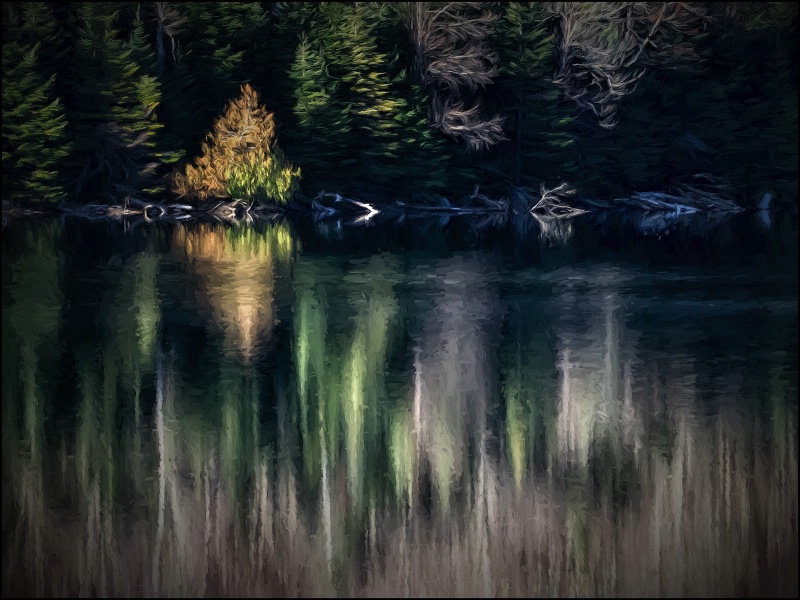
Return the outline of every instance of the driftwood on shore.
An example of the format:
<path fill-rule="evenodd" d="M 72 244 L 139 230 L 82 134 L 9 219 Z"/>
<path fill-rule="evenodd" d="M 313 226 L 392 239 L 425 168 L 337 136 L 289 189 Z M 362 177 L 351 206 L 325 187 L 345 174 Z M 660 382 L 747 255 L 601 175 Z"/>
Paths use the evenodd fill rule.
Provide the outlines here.
<path fill-rule="evenodd" d="M 61 205 L 50 209 L 14 207 L 6 203 L 3 204 L 3 217 L 5 225 L 7 217 L 42 215 L 56 212 L 62 215 L 93 220 L 109 220 L 122 221 L 132 226 L 147 222 L 172 221 L 180 221 L 192 219 L 207 219 L 235 224 L 242 223 L 250 223 L 259 218 L 273 218 L 283 212 L 280 208 L 267 205 L 260 205 L 238 201 L 218 201 L 207 202 L 197 206 L 181 203 L 153 203 L 127 196 L 120 205 L 88 204 L 75 206 Z"/>
<path fill-rule="evenodd" d="M 239 200 L 216 200 L 196 205 L 180 203 L 154 203 L 129 196 L 119 205 L 91 204 L 75 206 L 60 206 L 56 209 L 63 214 L 92 220 L 107 219 L 122 221 L 131 226 L 147 222 L 178 221 L 190 219 L 207 219 L 235 224 L 252 222 L 257 219 L 270 219 L 285 213 L 310 214 L 314 221 L 343 220 L 352 225 L 370 224 L 378 220 L 403 222 L 407 219 L 437 218 L 445 225 L 452 216 L 468 216 L 479 221 L 483 225 L 502 224 L 509 220 L 531 215 L 543 229 L 552 230 L 557 222 L 568 222 L 579 215 L 617 210 L 639 214 L 642 221 L 664 224 L 696 213 L 723 215 L 744 210 L 723 194 L 723 186 L 705 181 L 693 182 L 666 192 L 636 192 L 628 197 L 610 202 L 576 198 L 574 189 L 565 183 L 549 189 L 543 184 L 538 188 L 511 187 L 506 196 L 498 199 L 486 196 L 475 186 L 473 193 L 460 199 L 456 205 L 442 196 L 436 204 L 408 204 L 402 201 L 386 202 L 365 201 L 323 191 L 305 204 L 291 203 L 284 207 L 265 205 Z M 44 210 L 19 208 L 3 202 L 3 218 L 44 213 Z"/>
<path fill-rule="evenodd" d="M 367 223 L 379 214 L 402 221 L 408 218 L 434 216 L 442 219 L 459 215 L 479 216 L 494 222 L 506 220 L 509 216 L 529 213 L 541 221 L 568 219 L 587 212 L 564 201 L 565 197 L 574 194 L 574 190 L 566 184 L 562 184 L 552 189 L 547 189 L 543 184 L 538 192 L 530 188 L 512 188 L 508 196 L 498 199 L 491 198 L 481 193 L 477 184 L 472 194 L 465 196 L 454 206 L 446 197 L 440 197 L 437 204 L 414 205 L 399 201 L 383 204 L 379 206 L 331 193 L 321 192 L 311 202 L 314 220 L 337 219 L 346 213 L 357 215 L 353 223 Z"/>

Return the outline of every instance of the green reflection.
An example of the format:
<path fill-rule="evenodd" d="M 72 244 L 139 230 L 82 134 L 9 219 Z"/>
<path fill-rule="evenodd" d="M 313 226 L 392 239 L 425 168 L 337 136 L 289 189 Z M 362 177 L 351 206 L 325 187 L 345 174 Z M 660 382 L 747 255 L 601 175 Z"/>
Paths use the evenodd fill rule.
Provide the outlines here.
<path fill-rule="evenodd" d="M 132 399 L 133 420 L 126 427 L 129 444 L 123 452 L 123 460 L 130 463 L 133 486 L 140 493 L 144 490 L 143 427 L 142 387 L 145 376 L 154 373 L 155 361 L 161 316 L 161 308 L 157 286 L 160 256 L 150 251 L 143 251 L 133 256 L 124 266 L 118 289 L 106 317 L 108 338 L 104 350 L 104 361 L 109 364 L 117 364 L 118 374 L 107 372 L 106 388 L 120 388 L 126 412 L 130 412 L 130 404 Z"/>
<path fill-rule="evenodd" d="M 413 419 L 411 411 L 407 407 L 399 406 L 394 409 L 391 414 L 389 442 L 390 446 L 391 466 L 394 486 L 397 498 L 408 502 L 411 509 L 414 510 L 415 500 L 416 460 L 417 452 L 413 427 Z"/>
<path fill-rule="evenodd" d="M 392 326 L 398 307 L 393 287 L 399 276 L 397 262 L 389 256 L 376 256 L 352 268 L 345 276 L 345 290 L 328 269 L 336 268 L 326 262 L 301 261 L 296 271 L 295 334 L 294 353 L 296 362 L 300 425 L 306 474 L 314 485 L 321 479 L 329 479 L 329 469 L 335 467 L 342 432 L 350 505 L 355 512 L 364 504 L 364 473 L 373 468 L 384 427 L 383 406 L 386 392 L 384 379 Z M 328 293 L 348 294 L 349 306 L 332 313 L 327 304 Z M 350 315 L 355 323 L 350 327 L 346 320 Z"/>
<path fill-rule="evenodd" d="M 330 349 L 326 347 L 327 305 L 324 286 L 316 283 L 320 273 L 318 267 L 309 261 L 302 261 L 297 270 L 295 281 L 297 300 L 295 304 L 295 357 L 299 392 L 301 433 L 304 446 L 304 462 L 307 476 L 316 479 L 321 475 L 317 467 L 321 462 L 321 446 L 327 443 L 327 447 L 336 449 L 338 442 L 338 415 L 340 404 L 333 380 L 335 371 L 326 368 L 326 361 L 330 359 Z M 326 442 L 326 430 L 330 436 Z"/>
<path fill-rule="evenodd" d="M 556 412 L 556 391 L 554 361 L 554 353 L 549 341 L 550 335 L 546 321 L 541 318 L 542 306 L 536 302 L 526 302 L 518 300 L 509 304 L 509 313 L 506 318 L 507 342 L 501 362 L 504 382 L 503 386 L 506 404 L 506 432 L 508 443 L 508 457 L 518 491 L 521 490 L 523 478 L 536 460 L 542 465 L 548 464 L 552 445 L 549 441 L 554 436 Z"/>
<path fill-rule="evenodd" d="M 391 328 L 398 309 L 393 286 L 398 279 L 398 267 L 395 259 L 388 255 L 375 255 L 361 267 L 348 274 L 350 305 L 357 310 L 355 328 L 350 349 L 344 364 L 343 373 L 344 380 L 343 407 L 345 454 L 347 465 L 348 483 L 353 509 L 362 507 L 363 475 L 366 469 L 374 469 L 374 461 L 379 450 L 382 418 L 379 413 L 385 405 L 386 394 L 385 381 L 385 368 L 390 340 Z M 365 460 L 364 451 L 370 452 L 370 460 Z"/>
<path fill-rule="evenodd" d="M 44 593 L 46 532 L 51 520 L 47 505 L 48 486 L 44 484 L 49 461 L 45 453 L 45 422 L 50 412 L 49 398 L 53 389 L 47 373 L 53 371 L 58 332 L 60 328 L 63 302 L 62 292 L 64 261 L 61 245 L 62 228 L 59 223 L 52 221 L 26 230 L 17 256 L 10 264 L 10 293 L 4 296 L 3 325 L 3 449 L 4 478 L 10 477 L 11 489 L 3 492 L 4 553 L 18 554 L 23 565 L 31 569 L 32 591 L 40 595 Z M 10 545 L 6 546 L 5 531 L 11 531 Z M 9 570 L 13 573 L 18 563 L 13 562 Z M 6 265 L 4 260 L 4 281 L 6 277 Z"/>
<path fill-rule="evenodd" d="M 62 294 L 63 256 L 59 249 L 61 228 L 57 222 L 49 222 L 39 229 L 27 231 L 23 244 L 24 248 L 11 267 L 12 286 L 10 292 L 10 304 L 4 312 L 13 337 L 18 347 L 24 412 L 23 439 L 32 462 L 38 463 L 42 449 L 43 435 L 44 404 L 39 396 L 40 377 L 37 373 L 40 354 L 45 343 L 53 345 L 59 328 L 63 301 Z"/>

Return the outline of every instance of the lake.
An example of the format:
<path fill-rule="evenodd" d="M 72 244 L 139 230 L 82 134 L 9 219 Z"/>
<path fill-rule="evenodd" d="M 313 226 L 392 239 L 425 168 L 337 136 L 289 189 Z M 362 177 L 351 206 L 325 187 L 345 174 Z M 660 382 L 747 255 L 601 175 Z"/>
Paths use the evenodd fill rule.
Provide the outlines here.
<path fill-rule="evenodd" d="M 243 596 L 248 595 L 437 596 L 798 596 L 797 214 L 742 214 L 712 222 L 691 216 L 673 224 L 609 215 L 543 227 L 532 220 L 481 228 L 466 219 L 411 221 L 394 226 L 272 221 L 237 227 L 207 223 L 143 225 L 129 230 L 116 223 L 25 219 L 12 221 L 3 231 L 3 585 L 4 596 Z"/>

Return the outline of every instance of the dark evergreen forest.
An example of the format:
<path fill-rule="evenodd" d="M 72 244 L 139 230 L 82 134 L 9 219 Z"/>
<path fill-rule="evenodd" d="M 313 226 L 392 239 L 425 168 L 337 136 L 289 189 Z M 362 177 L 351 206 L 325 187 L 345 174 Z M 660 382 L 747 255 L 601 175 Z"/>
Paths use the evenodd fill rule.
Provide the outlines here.
<path fill-rule="evenodd" d="M 182 197 L 191 204 L 209 196 L 258 196 L 266 202 L 305 201 L 322 190 L 375 201 L 438 202 L 443 195 L 455 203 L 478 186 L 487 195 L 505 195 L 511 187 L 574 186 L 580 196 L 608 201 L 637 192 L 670 189 L 699 180 L 728 190 L 738 204 L 751 207 L 767 191 L 786 206 L 795 204 L 797 191 L 797 5 L 793 3 L 689 3 L 659 2 L 545 3 L 289 3 L 285 2 L 23 3 L 3 3 L 2 150 L 4 201 L 15 205 L 74 203 L 116 203 L 129 196 L 153 199 Z"/>

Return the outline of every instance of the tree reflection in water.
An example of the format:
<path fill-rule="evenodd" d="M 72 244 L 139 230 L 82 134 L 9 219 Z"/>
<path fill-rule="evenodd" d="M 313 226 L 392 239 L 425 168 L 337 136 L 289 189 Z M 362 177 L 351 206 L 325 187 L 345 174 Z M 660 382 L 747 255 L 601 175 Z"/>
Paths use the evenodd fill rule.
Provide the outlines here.
<path fill-rule="evenodd" d="M 761 389 L 750 384 L 743 368 L 732 368 L 710 387 L 700 381 L 705 365 L 675 331 L 670 346 L 657 345 L 633 319 L 635 270 L 612 266 L 533 273 L 538 288 L 510 291 L 481 254 L 459 254 L 442 259 L 377 255 L 363 261 L 301 254 L 287 226 L 275 223 L 259 231 L 201 227 L 173 230 L 166 254 L 154 243 L 104 271 L 108 284 L 94 289 L 104 325 L 60 346 L 64 322 L 79 316 L 63 309 L 64 263 L 60 226 L 33 230 L 10 257 L 3 313 L 3 593 L 9 595 L 736 595 L 797 593 L 797 415 L 791 380 L 792 359 L 778 352 L 764 359 Z M 202 357 L 203 385 L 188 381 L 187 347 L 167 345 L 161 337 L 174 297 L 185 298 L 188 286 L 197 303 L 179 308 L 206 316 L 202 324 L 215 344 Z M 59 415 L 52 398 L 72 388 L 76 396 L 70 419 Z M 74 367 L 74 381 L 52 385 L 46 380 L 66 358 Z M 276 298 L 278 281 L 292 287 L 291 300 Z M 179 290 L 170 290 L 176 271 L 183 273 Z"/>

